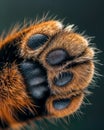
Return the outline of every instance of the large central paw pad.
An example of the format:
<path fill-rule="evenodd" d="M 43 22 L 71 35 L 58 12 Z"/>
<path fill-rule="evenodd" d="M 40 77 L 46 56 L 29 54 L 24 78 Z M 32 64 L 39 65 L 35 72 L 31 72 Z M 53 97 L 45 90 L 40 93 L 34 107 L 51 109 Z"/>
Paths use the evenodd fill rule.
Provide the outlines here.
<path fill-rule="evenodd" d="M 42 65 L 41 65 L 37 62 L 32 61 L 28 60 L 23 62 L 20 64 L 20 69 L 27 85 L 27 90 L 30 95 L 31 96 L 36 100 L 37 100 L 47 97 L 48 94 L 49 96 L 49 87 L 47 79 L 47 74 L 45 70 Z"/>

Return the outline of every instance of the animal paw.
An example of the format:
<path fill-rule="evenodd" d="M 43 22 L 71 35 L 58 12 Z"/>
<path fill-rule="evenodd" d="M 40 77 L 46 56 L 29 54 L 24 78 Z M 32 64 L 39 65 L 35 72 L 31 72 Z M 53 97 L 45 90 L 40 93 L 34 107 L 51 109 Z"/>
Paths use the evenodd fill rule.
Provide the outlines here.
<path fill-rule="evenodd" d="M 85 92 L 92 79 L 94 72 L 94 65 L 93 61 L 94 53 L 93 49 L 89 47 L 89 44 L 86 38 L 77 33 L 75 33 L 71 25 L 65 28 L 59 21 L 46 21 L 29 27 L 20 31 L 15 33 L 15 35 L 9 36 L 1 42 L 0 51 L 0 64 L 1 62 L 0 69 L 0 85 L 2 89 L 0 89 L 0 98 L 1 102 L 0 109 L 0 118 L 4 120 L 10 126 L 19 126 L 15 124 L 27 121 L 31 119 L 35 119 L 45 117 L 49 118 L 52 117 L 58 118 L 73 114 L 75 112 L 79 109 L 82 103 L 85 96 Z M 3 122 L 1 126 L 3 127 Z M 4 113 L 7 111 L 7 114 Z"/>

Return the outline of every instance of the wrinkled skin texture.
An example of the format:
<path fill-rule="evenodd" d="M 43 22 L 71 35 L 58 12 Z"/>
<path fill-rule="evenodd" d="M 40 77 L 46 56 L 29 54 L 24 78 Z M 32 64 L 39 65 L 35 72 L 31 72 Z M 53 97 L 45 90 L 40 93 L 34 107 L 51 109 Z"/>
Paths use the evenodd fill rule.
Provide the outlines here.
<path fill-rule="evenodd" d="M 0 44 L 0 129 L 15 128 L 19 129 L 25 125 L 28 121 L 39 119 L 43 117 L 50 118 L 52 117 L 57 118 L 66 116 L 72 114 L 77 111 L 80 107 L 86 94 L 86 89 L 91 82 L 93 77 L 94 71 L 94 65 L 93 61 L 94 53 L 93 49 L 89 45 L 88 40 L 83 36 L 77 33 L 75 33 L 71 26 L 64 27 L 61 22 L 53 20 L 48 21 L 44 21 L 17 31 L 12 31 L 5 39 L 1 39 Z"/>

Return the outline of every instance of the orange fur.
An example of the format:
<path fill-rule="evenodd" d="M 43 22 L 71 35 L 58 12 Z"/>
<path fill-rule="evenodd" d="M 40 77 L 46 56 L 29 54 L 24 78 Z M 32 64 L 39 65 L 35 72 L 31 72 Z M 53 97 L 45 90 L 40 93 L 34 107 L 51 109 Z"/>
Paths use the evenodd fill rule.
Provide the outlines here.
<path fill-rule="evenodd" d="M 22 57 L 25 59 L 31 59 L 36 60 L 36 59 L 47 69 L 48 81 L 50 85 L 50 89 L 56 94 L 54 96 L 50 96 L 47 100 L 46 105 L 47 110 L 49 114 L 48 117 L 57 117 L 55 118 L 62 117 L 72 114 L 78 109 L 79 109 L 81 104 L 82 104 L 84 96 L 85 96 L 83 90 L 88 87 L 88 86 L 92 80 L 94 73 L 94 65 L 93 61 L 94 53 L 93 49 L 88 46 L 88 41 L 84 37 L 77 33 L 74 33 L 70 27 L 70 30 L 66 29 L 64 29 L 60 22 L 51 20 L 52 21 L 48 21 L 33 25 L 29 27 L 23 29 L 17 32 L 13 33 L 9 35 L 4 39 L 0 41 L 0 49 L 2 49 L 2 47 L 16 39 L 20 38 L 20 42 L 14 43 L 19 45 L 20 55 Z M 19 128 L 21 125 L 16 118 L 14 114 L 15 111 L 18 110 L 22 111 L 22 107 L 26 107 L 27 108 L 31 111 L 35 113 L 35 108 L 33 103 L 31 99 L 27 94 L 26 90 L 26 86 L 23 78 L 17 67 L 15 61 L 9 69 L 7 65 L 4 66 L 2 71 L 0 71 L 0 119 L 6 121 L 13 128 Z M 56 48 L 61 48 L 65 49 L 68 53 L 70 55 L 76 57 L 71 61 L 69 61 L 62 65 L 58 66 L 51 66 L 46 62 L 47 55 L 51 50 L 58 49 Z M 28 39 L 33 35 L 38 33 L 43 34 L 48 35 L 49 39 L 43 46 L 42 45 L 39 49 L 35 50 L 30 49 L 27 45 Z M 58 87 L 53 84 L 53 78 L 62 72 L 68 72 L 68 71 L 73 73 L 74 75 L 72 81 L 63 87 Z M 56 110 L 52 105 L 53 100 L 57 99 L 68 98 L 72 98 L 71 105 L 70 103 L 68 107 L 63 110 Z M 79 63 L 79 65 L 73 67 L 67 68 L 65 67 L 73 63 Z M 24 122 L 22 125 L 25 124 Z"/>
<path fill-rule="evenodd" d="M 1 121 L 2 119 L 7 122 L 11 125 L 17 123 L 14 113 L 17 109 L 18 110 L 22 111 L 22 107 L 26 107 L 30 109 L 32 111 L 33 106 L 32 102 L 26 93 L 24 82 L 22 77 L 15 64 L 13 64 L 11 68 L 7 68 L 7 67 L 1 72 L 0 73 L 0 117 Z"/>
<path fill-rule="evenodd" d="M 47 101 L 46 105 L 47 109 L 50 114 L 50 116 L 58 118 L 56 117 L 62 117 L 72 114 L 78 109 L 79 109 L 79 107 L 81 104 L 83 100 L 84 96 L 80 91 L 78 92 L 69 94 L 61 96 L 60 95 L 58 96 L 55 95 L 55 96 L 50 97 Z M 70 98 L 71 100 L 70 106 L 69 104 L 65 109 L 61 110 L 58 110 L 54 108 L 52 104 L 54 100 L 58 99 L 60 102 L 60 99 L 64 99 L 65 98 Z"/>

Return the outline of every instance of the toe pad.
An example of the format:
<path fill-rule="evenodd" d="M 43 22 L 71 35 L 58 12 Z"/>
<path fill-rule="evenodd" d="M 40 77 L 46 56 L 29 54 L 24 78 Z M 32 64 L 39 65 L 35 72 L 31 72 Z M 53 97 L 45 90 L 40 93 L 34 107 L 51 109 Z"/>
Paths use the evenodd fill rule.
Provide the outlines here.
<path fill-rule="evenodd" d="M 46 59 L 49 64 L 53 66 L 55 65 L 59 65 L 66 61 L 68 57 L 68 55 L 66 51 L 62 49 L 56 49 L 58 50 L 54 50 L 48 53 L 50 54 L 47 55 L 47 59 Z"/>
<path fill-rule="evenodd" d="M 41 34 L 36 34 L 32 36 L 31 36 L 27 43 L 27 44 L 30 48 L 35 50 L 36 49 L 37 49 L 41 46 L 45 44 L 45 43 L 48 39 L 48 36 Z"/>
<path fill-rule="evenodd" d="M 74 75 L 70 72 L 62 72 L 62 73 L 57 76 L 59 77 L 55 77 L 54 80 L 54 84 L 59 87 L 62 87 L 67 84 L 72 80 L 73 76 Z"/>
<path fill-rule="evenodd" d="M 60 110 L 61 110 L 67 107 L 70 103 L 70 99 L 66 98 L 68 99 L 61 99 L 53 101 L 53 105 L 55 109 Z"/>

